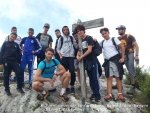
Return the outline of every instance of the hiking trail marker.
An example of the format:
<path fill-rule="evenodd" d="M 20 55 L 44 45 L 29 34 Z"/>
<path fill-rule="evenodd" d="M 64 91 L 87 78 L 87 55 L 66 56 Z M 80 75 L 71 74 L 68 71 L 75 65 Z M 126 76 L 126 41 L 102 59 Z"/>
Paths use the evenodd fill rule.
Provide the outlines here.
<path fill-rule="evenodd" d="M 85 103 L 85 99 L 87 98 L 86 85 L 86 78 L 84 68 L 84 66 L 83 59 L 80 63 L 80 75 L 81 87 L 82 101 L 82 113 L 86 113 L 84 112 L 89 113 L 90 111 L 90 107 L 89 110 L 86 110 L 86 106 L 87 106 Z M 74 30 L 77 26 L 78 25 L 82 25 L 86 28 L 84 29 L 90 29 L 104 26 L 104 18 L 100 18 L 98 19 L 87 21 L 83 22 L 82 23 L 80 19 L 78 19 L 77 24 L 73 24 L 72 27 L 72 31 L 74 31 Z M 78 41 L 79 47 L 80 56 L 84 55 L 83 54 L 82 43 L 82 39 L 79 35 L 78 37 Z"/>

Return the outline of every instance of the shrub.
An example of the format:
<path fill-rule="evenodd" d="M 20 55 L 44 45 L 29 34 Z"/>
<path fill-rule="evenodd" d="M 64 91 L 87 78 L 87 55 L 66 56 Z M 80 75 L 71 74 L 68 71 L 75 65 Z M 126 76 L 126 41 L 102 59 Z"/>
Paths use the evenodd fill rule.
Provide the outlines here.
<path fill-rule="evenodd" d="M 140 94 L 135 97 L 137 101 L 138 101 L 143 104 L 150 106 L 150 74 L 147 72 L 150 70 L 144 70 L 144 66 L 142 67 L 137 67 L 135 68 L 136 74 L 136 87 L 140 90 L 141 90 L 142 93 Z M 127 80 L 126 78 L 125 84 L 129 84 L 127 85 L 131 84 L 130 78 L 128 73 L 127 72 L 125 73 Z M 150 110 L 150 108 L 147 109 Z"/>

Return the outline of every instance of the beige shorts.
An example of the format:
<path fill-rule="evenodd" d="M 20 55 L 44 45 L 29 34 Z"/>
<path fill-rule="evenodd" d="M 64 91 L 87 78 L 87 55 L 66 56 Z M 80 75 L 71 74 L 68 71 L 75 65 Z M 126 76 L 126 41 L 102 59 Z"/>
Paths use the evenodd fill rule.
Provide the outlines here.
<path fill-rule="evenodd" d="M 44 84 L 43 88 L 45 89 L 43 90 L 47 90 L 46 91 L 55 89 L 57 87 L 63 83 L 60 81 L 60 77 L 59 75 L 56 79 L 55 83 L 54 81 L 54 86 L 52 87 L 50 83 L 51 82 L 43 82 Z"/>

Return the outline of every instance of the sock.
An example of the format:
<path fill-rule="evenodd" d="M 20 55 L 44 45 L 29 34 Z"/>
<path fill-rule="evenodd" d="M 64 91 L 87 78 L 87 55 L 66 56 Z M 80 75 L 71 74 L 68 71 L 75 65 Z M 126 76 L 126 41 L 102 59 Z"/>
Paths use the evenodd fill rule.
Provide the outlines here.
<path fill-rule="evenodd" d="M 62 88 L 60 94 L 61 95 L 63 95 L 65 93 L 66 89 L 67 88 Z"/>
<path fill-rule="evenodd" d="M 44 89 L 42 93 L 43 94 L 44 94 L 45 96 L 46 92 Z"/>
<path fill-rule="evenodd" d="M 118 96 L 121 94 L 123 93 L 118 93 Z"/>
<path fill-rule="evenodd" d="M 111 96 L 112 98 L 112 94 L 108 94 Z"/>

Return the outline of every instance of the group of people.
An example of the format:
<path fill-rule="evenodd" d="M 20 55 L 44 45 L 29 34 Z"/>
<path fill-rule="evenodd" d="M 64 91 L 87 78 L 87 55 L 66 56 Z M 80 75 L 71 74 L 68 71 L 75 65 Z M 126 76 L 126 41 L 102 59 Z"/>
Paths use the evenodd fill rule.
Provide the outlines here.
<path fill-rule="evenodd" d="M 135 79 L 134 60 L 138 60 L 139 48 L 134 37 L 130 34 L 126 34 L 126 26 L 121 25 L 116 28 L 120 36 L 118 38 L 114 38 L 110 37 L 109 28 L 104 28 L 100 29 L 100 33 L 104 39 L 98 44 L 99 46 L 96 45 L 97 39 L 92 38 L 90 35 L 86 35 L 85 27 L 82 25 L 78 25 L 73 32 L 71 36 L 68 26 L 64 26 L 62 29 L 62 36 L 59 29 L 56 29 L 55 32 L 57 38 L 54 50 L 52 47 L 52 37 L 47 33 L 50 27 L 49 23 L 45 23 L 43 27 L 44 31 L 43 33 L 39 33 L 36 37 L 33 36 L 34 32 L 34 28 L 29 28 L 28 32 L 28 36 L 21 39 L 17 34 L 17 28 L 15 27 L 12 28 L 11 33 L 6 39 L 2 46 L 1 50 L 0 61 L 0 67 L 4 67 L 4 85 L 6 93 L 9 97 L 12 95 L 9 88 L 9 79 L 12 69 L 15 73 L 17 78 L 17 91 L 23 94 L 25 92 L 21 89 L 24 87 L 24 71 L 27 64 L 28 64 L 29 79 L 28 82 L 28 89 L 32 88 L 40 94 L 40 100 L 45 100 L 49 96 L 49 92 L 56 91 L 56 87 L 62 83 L 62 87 L 58 97 L 64 101 L 67 102 L 69 99 L 66 94 L 74 94 L 75 90 L 74 85 L 75 85 L 76 77 L 75 71 L 77 70 L 78 80 L 80 84 L 80 67 L 79 62 L 83 60 L 84 64 L 84 68 L 89 76 L 89 81 L 92 93 L 90 100 L 97 102 L 99 102 L 101 98 L 101 92 L 100 81 L 99 77 L 101 76 L 102 72 L 101 64 L 97 58 L 97 53 L 96 55 L 95 49 L 103 49 L 104 61 L 102 65 L 104 69 L 107 80 L 107 94 L 104 99 L 107 101 L 111 101 L 113 97 L 112 94 L 112 79 L 116 78 L 117 85 L 118 91 L 118 100 L 125 101 L 125 99 L 122 93 L 122 80 L 124 72 L 123 65 L 125 64 L 128 70 L 130 75 L 132 88 L 126 93 L 131 95 L 134 93 L 135 85 Z M 82 43 L 83 55 L 80 55 L 79 47 L 78 42 L 78 36 L 82 37 Z M 35 74 L 33 77 L 33 66 L 36 55 L 37 59 L 38 66 Z"/>

